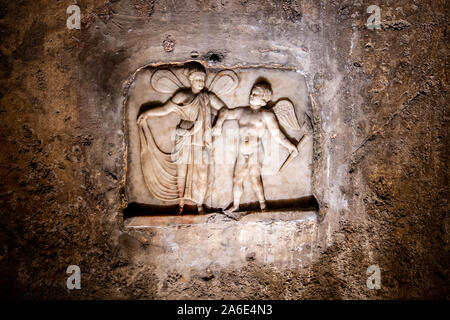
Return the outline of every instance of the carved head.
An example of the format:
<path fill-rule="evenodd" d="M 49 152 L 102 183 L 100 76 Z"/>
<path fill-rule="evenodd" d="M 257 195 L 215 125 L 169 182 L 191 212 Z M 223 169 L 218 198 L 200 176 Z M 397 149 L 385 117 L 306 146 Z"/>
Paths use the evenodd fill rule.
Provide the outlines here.
<path fill-rule="evenodd" d="M 206 73 L 204 66 L 199 63 L 194 62 L 188 66 L 187 73 L 188 78 L 191 84 L 191 88 L 194 93 L 198 93 L 202 91 L 205 85 Z"/>
<path fill-rule="evenodd" d="M 250 94 L 249 101 L 250 107 L 253 109 L 258 109 L 264 106 L 271 100 L 272 96 L 272 90 L 269 84 L 264 82 L 260 82 L 256 84 L 255 84 L 252 89 Z"/>

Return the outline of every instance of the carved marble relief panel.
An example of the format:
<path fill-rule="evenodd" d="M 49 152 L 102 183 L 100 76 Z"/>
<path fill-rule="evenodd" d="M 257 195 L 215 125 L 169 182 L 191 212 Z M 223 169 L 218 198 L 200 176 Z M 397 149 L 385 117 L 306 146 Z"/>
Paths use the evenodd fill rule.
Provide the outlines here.
<path fill-rule="evenodd" d="M 209 69 L 196 62 L 190 62 L 185 64 L 150 67 L 140 70 L 131 85 L 125 111 L 125 127 L 127 134 L 127 161 L 126 194 L 129 205 L 139 207 L 143 214 L 174 214 L 209 211 L 228 213 L 241 210 L 255 210 L 294 209 L 311 195 L 313 146 L 311 116 L 306 85 L 302 74 L 294 70 L 265 67 L 239 67 L 227 69 Z"/>

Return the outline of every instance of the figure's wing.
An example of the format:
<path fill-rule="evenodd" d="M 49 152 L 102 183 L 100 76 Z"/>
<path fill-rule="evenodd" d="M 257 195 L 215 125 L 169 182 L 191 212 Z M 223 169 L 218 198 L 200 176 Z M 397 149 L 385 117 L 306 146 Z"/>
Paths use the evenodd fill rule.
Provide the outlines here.
<path fill-rule="evenodd" d="M 156 70 L 153 74 L 151 78 L 151 84 L 154 89 L 159 92 L 164 93 L 173 93 L 180 88 L 184 87 L 182 83 L 174 73 L 166 69 L 159 69 L 161 70 Z"/>
<path fill-rule="evenodd" d="M 294 105 L 288 100 L 281 100 L 277 102 L 273 108 L 273 110 L 280 123 L 283 127 L 286 127 L 297 131 L 301 130 L 298 120 L 295 113 Z"/>
<path fill-rule="evenodd" d="M 238 76 L 234 71 L 230 70 L 222 70 L 215 75 L 210 84 L 207 84 L 207 88 L 214 93 L 219 96 L 227 94 L 234 90 L 238 86 L 239 80 Z"/>

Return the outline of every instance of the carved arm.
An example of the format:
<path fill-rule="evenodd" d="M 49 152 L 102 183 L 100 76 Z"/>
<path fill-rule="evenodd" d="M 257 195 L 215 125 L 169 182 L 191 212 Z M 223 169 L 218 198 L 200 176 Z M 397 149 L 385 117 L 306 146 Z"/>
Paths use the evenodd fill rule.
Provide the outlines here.
<path fill-rule="evenodd" d="M 147 110 L 140 115 L 139 115 L 138 119 L 138 123 L 140 123 L 145 120 L 149 118 L 156 117 L 164 116 L 174 111 L 175 107 L 175 104 L 171 101 L 169 101 L 162 106 L 157 107 Z"/>
<path fill-rule="evenodd" d="M 222 132 L 223 123 L 227 120 L 235 120 L 239 119 L 241 112 L 241 108 L 229 109 L 225 107 L 219 111 L 219 115 L 215 125 L 213 129 L 212 134 L 213 136 L 217 136 L 221 134 Z"/>

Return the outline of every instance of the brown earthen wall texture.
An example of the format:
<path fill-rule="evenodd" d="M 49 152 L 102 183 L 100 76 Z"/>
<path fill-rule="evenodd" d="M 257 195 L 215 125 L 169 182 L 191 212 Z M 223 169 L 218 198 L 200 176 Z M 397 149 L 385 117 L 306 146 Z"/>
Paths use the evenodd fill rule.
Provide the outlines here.
<path fill-rule="evenodd" d="M 335 299 L 358 298 L 367 299 L 448 298 L 449 247 L 448 184 L 448 9 L 447 1 L 383 1 L 381 5 L 382 31 L 369 30 L 364 26 L 368 15 L 365 11 L 372 1 L 210 1 L 78 1 L 82 14 L 82 30 L 68 30 L 66 9 L 72 1 L 1 1 L 0 5 L 0 135 L 1 141 L 0 164 L 0 294 L 2 298 L 73 299 L 235 298 L 250 299 Z M 179 273 L 156 274 L 153 265 L 139 262 L 134 257 L 144 254 L 152 242 L 152 230 L 126 230 L 120 209 L 123 200 L 124 148 L 123 139 L 116 129 L 121 111 L 116 101 L 126 89 L 126 81 L 136 69 L 129 60 L 128 50 L 119 46 L 127 36 L 127 22 L 139 27 L 140 20 L 151 24 L 154 16 L 165 16 L 166 23 L 154 32 L 176 29 L 177 22 L 170 26 L 171 19 L 184 11 L 207 17 L 221 17 L 223 22 L 238 16 L 244 21 L 260 20 L 261 33 L 258 39 L 274 43 L 281 34 L 294 43 L 304 28 L 321 41 L 298 50 L 317 56 L 309 61 L 323 66 L 308 79 L 322 110 L 320 122 L 326 127 L 327 115 L 339 114 L 341 123 L 333 132 L 318 132 L 316 154 L 317 192 L 322 208 L 314 263 L 305 268 L 285 270 L 257 265 L 252 260 L 242 269 L 225 268 L 213 270 L 213 276 L 200 273 L 186 281 Z M 333 202 L 321 197 L 326 191 L 325 154 L 337 155 L 333 159 L 343 166 L 339 189 L 349 206 L 345 209 L 332 210 Z M 82 269 L 82 289 L 69 291 L 66 287 L 66 267 L 73 263 Z M 367 290 L 365 269 L 372 264 L 380 265 L 382 284 L 381 290 Z M 325 88 L 337 75 L 341 78 L 334 104 L 324 105 Z M 228 32 L 208 35 L 224 42 L 240 32 L 239 26 L 229 23 Z M 102 41 L 113 37 L 117 43 L 114 49 L 102 45 Z M 219 51 L 225 58 L 236 59 L 240 53 Z M 175 37 L 174 55 L 183 41 L 182 34 Z M 83 92 L 86 87 L 101 96 L 96 100 Z M 184 22 L 202 28 L 202 19 Z M 323 54 L 336 62 L 331 65 L 319 58 Z M 208 61 L 208 53 L 202 49 L 200 58 Z M 103 32 L 94 31 L 101 23 Z M 162 286 L 157 281 L 166 276 Z M 149 34 L 149 39 L 160 39 Z"/>

